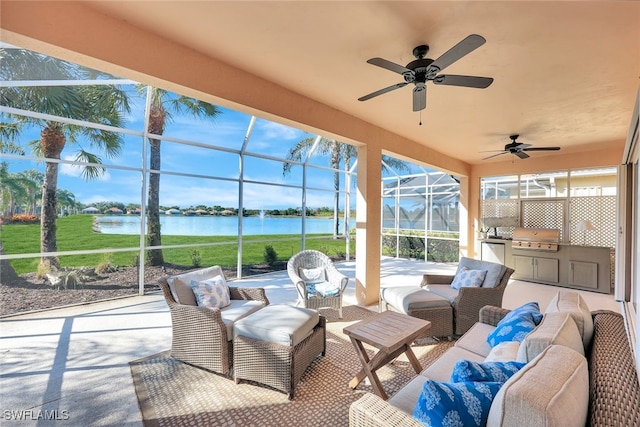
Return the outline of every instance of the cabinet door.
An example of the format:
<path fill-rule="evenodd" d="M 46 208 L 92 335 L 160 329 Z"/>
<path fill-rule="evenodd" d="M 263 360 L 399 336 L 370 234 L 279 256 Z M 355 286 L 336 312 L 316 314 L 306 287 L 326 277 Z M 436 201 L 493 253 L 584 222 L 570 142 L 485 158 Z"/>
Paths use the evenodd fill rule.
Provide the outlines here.
<path fill-rule="evenodd" d="M 487 261 L 503 264 L 505 264 L 505 244 L 500 243 L 482 242 L 481 245 L 481 259 Z"/>
<path fill-rule="evenodd" d="M 513 258 L 515 273 L 519 277 L 526 279 L 534 279 L 533 257 L 527 256 L 514 255 Z"/>
<path fill-rule="evenodd" d="M 546 282 L 559 283 L 559 278 L 558 259 L 538 258 L 534 258 L 534 279 Z"/>
<path fill-rule="evenodd" d="M 587 262 L 569 261 L 569 274 L 568 279 L 569 285 L 584 287 L 595 289 L 598 289 L 598 263 Z"/>

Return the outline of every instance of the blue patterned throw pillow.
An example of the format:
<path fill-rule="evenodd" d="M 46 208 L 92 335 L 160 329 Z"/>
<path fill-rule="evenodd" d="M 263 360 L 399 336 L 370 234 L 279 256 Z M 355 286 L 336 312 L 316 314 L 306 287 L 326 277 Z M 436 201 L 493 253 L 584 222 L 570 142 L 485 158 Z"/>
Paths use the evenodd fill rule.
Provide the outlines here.
<path fill-rule="evenodd" d="M 483 283 L 487 274 L 487 270 L 474 270 L 467 267 L 463 267 L 460 271 L 457 272 L 451 284 L 451 288 L 458 290 L 463 287 L 480 287 Z"/>
<path fill-rule="evenodd" d="M 223 308 L 230 305 L 230 292 L 227 283 L 223 278 L 217 277 L 201 281 L 191 280 L 190 285 L 193 291 L 199 306 L 202 306 L 214 308 Z"/>
<path fill-rule="evenodd" d="M 413 411 L 413 418 L 425 425 L 433 427 L 437 426 L 458 427 L 485 426 L 491 405 L 502 384 L 497 382 L 471 382 L 451 383 L 437 382 L 429 379 L 424 382 L 422 392 Z"/>
<path fill-rule="evenodd" d="M 459 360 L 455 365 L 451 375 L 450 381 L 455 382 L 482 381 L 497 382 L 504 383 L 513 375 L 519 371 L 526 364 L 522 362 L 511 361 L 507 362 L 476 362 L 468 360 Z"/>
<path fill-rule="evenodd" d="M 511 341 L 515 341 L 522 342 L 527 334 L 531 332 L 541 321 L 543 316 L 540 312 L 538 302 L 529 302 L 511 311 L 497 324 L 496 329 L 489 334 L 486 341 L 493 347 L 502 342 Z"/>

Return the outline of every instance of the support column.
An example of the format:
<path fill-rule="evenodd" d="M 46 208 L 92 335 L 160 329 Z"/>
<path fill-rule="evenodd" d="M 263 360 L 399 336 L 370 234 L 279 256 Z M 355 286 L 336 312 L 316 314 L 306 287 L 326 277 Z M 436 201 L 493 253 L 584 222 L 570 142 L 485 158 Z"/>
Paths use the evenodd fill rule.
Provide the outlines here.
<path fill-rule="evenodd" d="M 381 231 L 381 179 L 382 153 L 380 147 L 376 144 L 370 144 L 358 147 L 358 166 L 356 224 L 356 269 L 355 273 L 356 296 L 359 305 L 369 305 L 378 304 L 380 285 Z"/>
<path fill-rule="evenodd" d="M 480 248 L 477 238 L 480 226 L 480 178 L 478 174 L 472 171 L 469 177 L 461 177 L 460 188 L 460 236 L 459 240 L 460 250 L 460 255 L 478 259 L 480 258 Z"/>

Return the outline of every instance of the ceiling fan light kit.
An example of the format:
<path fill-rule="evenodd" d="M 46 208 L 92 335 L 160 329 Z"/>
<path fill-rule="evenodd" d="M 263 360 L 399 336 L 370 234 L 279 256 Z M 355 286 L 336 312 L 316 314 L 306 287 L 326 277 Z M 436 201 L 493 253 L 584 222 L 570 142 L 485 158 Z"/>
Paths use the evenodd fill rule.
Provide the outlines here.
<path fill-rule="evenodd" d="M 417 58 L 404 66 L 392 62 L 379 57 L 368 59 L 368 63 L 402 75 L 405 81 L 384 88 L 358 98 L 359 101 L 365 101 L 391 91 L 405 86 L 411 83 L 415 85 L 413 92 L 413 111 L 420 111 L 426 108 L 426 82 L 431 81 L 435 84 L 440 85 L 458 86 L 483 89 L 492 84 L 493 78 L 473 76 L 438 74 L 445 68 L 484 44 L 486 41 L 481 35 L 471 34 L 435 60 L 426 57 L 429 50 L 429 45 L 421 45 L 414 48 L 413 55 Z"/>

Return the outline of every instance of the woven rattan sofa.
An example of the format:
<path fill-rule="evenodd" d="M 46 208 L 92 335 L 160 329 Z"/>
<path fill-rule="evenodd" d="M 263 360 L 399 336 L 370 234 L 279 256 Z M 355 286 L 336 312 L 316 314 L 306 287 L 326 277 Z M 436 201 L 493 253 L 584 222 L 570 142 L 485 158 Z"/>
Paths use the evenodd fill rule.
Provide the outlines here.
<path fill-rule="evenodd" d="M 231 305 L 222 309 L 198 306 L 188 284 L 191 279 L 200 280 L 217 275 L 224 277 L 222 270 L 216 266 L 176 276 L 159 278 L 159 283 L 170 311 L 172 322 L 172 336 L 171 357 L 186 363 L 225 375 L 230 375 L 230 370 L 233 363 L 233 322 L 242 318 L 269 304 L 264 288 L 246 288 L 229 286 Z"/>
<path fill-rule="evenodd" d="M 592 338 L 586 343 L 575 337 L 571 347 L 565 333 L 542 331 L 542 336 L 553 341 L 502 386 L 491 405 L 487 422 L 488 426 L 522 427 L 555 426 L 623 427 L 640 426 L 640 386 L 622 315 L 611 311 L 587 311 L 582 312 L 583 319 L 592 319 Z M 488 345 L 486 341 L 488 334 L 510 310 L 488 306 L 480 311 L 480 321 L 463 336 L 435 362 L 386 401 L 371 393 L 366 394 L 350 406 L 349 423 L 350 427 L 373 426 L 422 426 L 412 415 L 412 410 L 426 380 L 448 381 L 455 362 L 462 359 L 482 361 L 487 357 Z M 574 314 L 561 311 L 549 314 L 547 309 L 541 324 L 562 324 L 562 331 L 581 331 L 586 337 L 587 326 L 575 320 Z M 539 335 L 530 341 L 535 345 L 545 341 Z M 584 348 L 584 356 L 575 351 L 576 345 Z"/>
<path fill-rule="evenodd" d="M 335 266 L 330 258 L 323 253 L 315 250 L 305 250 L 296 254 L 289 259 L 287 266 L 287 271 L 290 278 L 295 285 L 298 293 L 298 303 L 304 307 L 313 309 L 326 308 L 330 308 L 338 310 L 339 318 L 342 318 L 342 305 L 343 295 L 348 283 L 348 277 L 340 272 Z M 315 286 L 319 286 L 316 284 L 311 284 L 310 281 L 304 278 L 304 270 L 308 271 L 318 269 L 323 271 L 323 277 L 318 281 L 325 282 L 323 285 L 328 285 L 336 291 L 332 293 L 324 295 L 317 292 L 312 292 L 310 285 Z"/>

